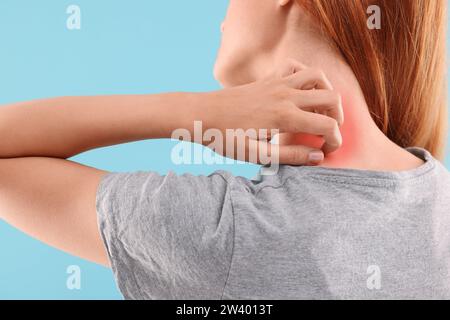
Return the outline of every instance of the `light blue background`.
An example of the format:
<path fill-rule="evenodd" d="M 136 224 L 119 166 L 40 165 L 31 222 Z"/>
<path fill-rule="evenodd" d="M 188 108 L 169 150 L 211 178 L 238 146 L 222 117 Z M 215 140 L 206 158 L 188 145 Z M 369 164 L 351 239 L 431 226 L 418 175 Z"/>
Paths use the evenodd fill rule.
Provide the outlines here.
<path fill-rule="evenodd" d="M 0 104 L 21 100 L 66 95 L 81 95 L 147 93 L 170 91 L 206 91 L 219 88 L 212 75 L 212 69 L 220 39 L 220 24 L 225 14 L 228 0 L 166 1 L 134 0 L 78 0 L 74 1 L 54 0 L 27 1 L 21 0 L 0 0 Z M 0 221 L 0 299 L 122 299 L 114 283 L 111 271 L 61 252 L 30 238 Z M 85 164 L 112 171 L 155 170 L 164 173 L 169 170 L 207 174 L 217 169 L 227 169 L 238 175 L 252 177 L 257 171 L 257 167 L 251 165 L 219 166 L 174 166 L 170 160 L 170 150 L 174 143 L 166 141 L 147 141 L 97 150 L 79 156 L 74 159 Z M 71 4 L 80 5 L 82 12 L 82 30 L 69 32 L 66 27 L 66 8 Z M 82 271 L 81 290 L 67 290 L 66 285 L 66 268 L 70 265 L 79 265 Z"/>

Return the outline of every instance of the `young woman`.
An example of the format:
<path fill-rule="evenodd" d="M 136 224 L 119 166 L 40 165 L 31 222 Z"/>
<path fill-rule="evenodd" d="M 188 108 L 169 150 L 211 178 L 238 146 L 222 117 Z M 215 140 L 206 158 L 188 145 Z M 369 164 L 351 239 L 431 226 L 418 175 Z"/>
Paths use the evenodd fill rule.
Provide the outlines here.
<path fill-rule="evenodd" d="M 441 163 L 446 134 L 445 67 L 445 41 L 446 1 L 410 0 L 400 1 L 380 0 L 381 30 L 367 27 L 369 0 L 230 0 L 229 11 L 223 26 L 223 41 L 215 69 L 216 78 L 227 88 L 221 91 L 201 94 L 181 93 L 143 96 L 67 97 L 21 103 L 0 108 L 0 217 L 31 235 L 70 253 L 112 267 L 120 290 L 127 299 L 207 299 L 450 298 L 450 175 Z M 93 148 L 142 139 L 167 138 L 177 128 L 192 129 L 195 120 L 201 120 L 205 129 L 280 129 L 278 157 L 282 165 L 277 174 L 252 181 L 220 171 L 207 177 L 160 175 L 152 172 L 112 173 L 86 167 L 64 159 Z M 256 149 L 277 150 L 267 140 L 261 139 L 246 150 L 246 158 Z"/>

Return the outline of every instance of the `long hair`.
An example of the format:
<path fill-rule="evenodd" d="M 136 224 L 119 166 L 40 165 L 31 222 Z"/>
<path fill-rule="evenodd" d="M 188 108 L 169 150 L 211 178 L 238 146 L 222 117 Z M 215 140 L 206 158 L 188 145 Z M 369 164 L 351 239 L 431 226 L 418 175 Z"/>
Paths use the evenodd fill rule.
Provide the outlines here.
<path fill-rule="evenodd" d="M 355 74 L 363 91 L 373 119 L 386 136 L 401 147 L 419 146 L 428 149 L 438 160 L 444 157 L 447 134 L 446 69 L 446 18 L 447 0 L 296 0 L 312 16 L 324 33 L 343 56 Z M 366 23 L 369 17 L 368 8 L 372 5 L 377 5 L 381 10 L 381 29 L 370 29 Z"/>

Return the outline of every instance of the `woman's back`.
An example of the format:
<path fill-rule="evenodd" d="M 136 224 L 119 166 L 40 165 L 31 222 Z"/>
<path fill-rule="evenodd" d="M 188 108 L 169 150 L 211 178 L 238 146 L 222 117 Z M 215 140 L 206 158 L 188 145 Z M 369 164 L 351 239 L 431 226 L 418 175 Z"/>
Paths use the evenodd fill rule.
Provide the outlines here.
<path fill-rule="evenodd" d="M 97 207 L 100 226 L 120 288 L 126 298 L 178 299 L 313 299 L 450 298 L 449 260 L 450 196 L 450 176 L 447 170 L 425 150 L 415 148 L 408 151 L 425 160 L 425 164 L 413 170 L 396 173 L 313 167 L 281 167 L 277 175 L 264 177 L 259 181 L 250 181 L 221 171 L 208 177 L 180 176 L 160 176 L 152 173 L 110 174 L 102 182 L 97 193 Z"/>

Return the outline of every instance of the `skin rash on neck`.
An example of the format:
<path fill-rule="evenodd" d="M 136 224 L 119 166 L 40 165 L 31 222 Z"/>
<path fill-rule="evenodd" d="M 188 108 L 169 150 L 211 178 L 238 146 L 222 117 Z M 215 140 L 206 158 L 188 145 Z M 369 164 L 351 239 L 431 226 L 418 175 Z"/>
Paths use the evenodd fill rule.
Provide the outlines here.
<path fill-rule="evenodd" d="M 362 153 L 364 146 L 362 142 L 366 137 L 366 133 L 364 127 L 366 127 L 366 130 L 370 130 L 370 125 L 364 114 L 364 110 L 358 110 L 357 107 L 352 100 L 345 96 L 342 97 L 344 112 L 344 122 L 340 129 L 342 136 L 342 145 L 340 149 L 330 154 L 326 155 L 325 159 L 322 165 L 327 166 L 339 166 L 341 167 L 350 162 L 353 158 Z M 323 140 L 321 137 L 319 140 Z"/>
<path fill-rule="evenodd" d="M 364 131 L 363 127 L 368 125 L 366 120 L 364 120 L 363 112 L 358 111 L 352 100 L 347 97 L 343 97 L 344 115 L 345 119 L 344 123 L 340 128 L 343 140 L 341 148 L 334 152 L 326 155 L 325 160 L 320 164 L 321 166 L 338 167 L 344 167 L 361 152 L 363 146 L 362 141 L 366 135 Z M 322 147 L 324 140 L 322 137 L 301 133 L 293 135 L 280 135 L 280 144 L 296 144 L 318 149 Z M 361 115 L 357 115 L 358 112 Z"/>
<path fill-rule="evenodd" d="M 348 168 L 365 170 L 386 171 L 395 171 L 410 170 L 418 167 L 423 164 L 423 160 L 419 159 L 395 144 L 386 137 L 373 121 L 367 108 L 360 105 L 363 103 L 360 99 L 345 93 L 342 98 L 345 119 L 343 124 L 340 129 L 343 141 L 342 146 L 336 151 L 326 155 L 324 161 L 318 166 L 333 168 Z M 299 133 L 294 135 L 280 135 L 280 144 L 297 144 L 319 149 L 323 146 L 324 140 L 322 137 Z"/>

